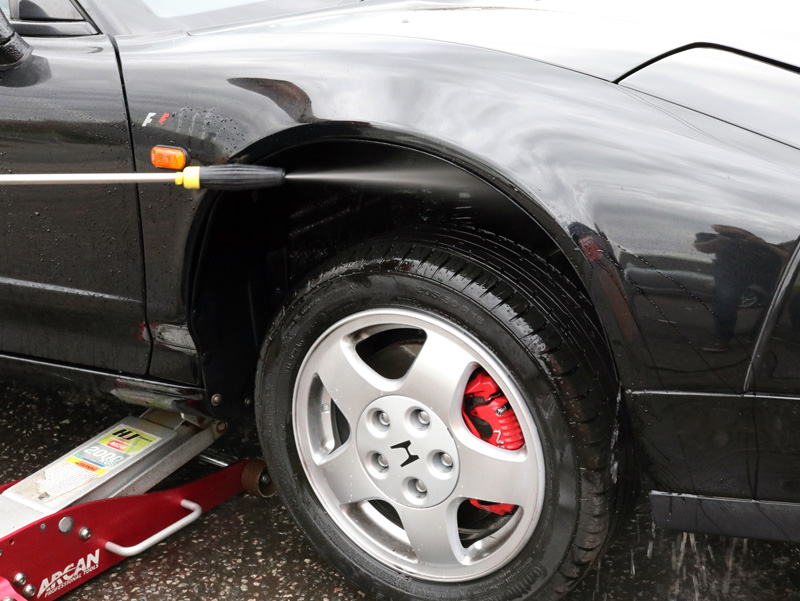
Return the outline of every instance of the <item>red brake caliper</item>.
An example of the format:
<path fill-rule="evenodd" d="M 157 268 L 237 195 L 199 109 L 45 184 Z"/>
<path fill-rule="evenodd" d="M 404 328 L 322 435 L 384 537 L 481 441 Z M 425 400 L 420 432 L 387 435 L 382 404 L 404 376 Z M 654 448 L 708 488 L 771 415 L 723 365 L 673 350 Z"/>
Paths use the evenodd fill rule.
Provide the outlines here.
<path fill-rule="evenodd" d="M 493 378 L 483 371 L 479 371 L 466 385 L 462 414 L 469 429 L 477 437 L 495 446 L 509 450 L 516 450 L 525 445 L 524 437 L 518 420 L 508 401 Z M 470 499 L 472 505 L 498 515 L 506 515 L 515 509 L 515 505 L 503 503 L 489 503 L 474 499 Z"/>

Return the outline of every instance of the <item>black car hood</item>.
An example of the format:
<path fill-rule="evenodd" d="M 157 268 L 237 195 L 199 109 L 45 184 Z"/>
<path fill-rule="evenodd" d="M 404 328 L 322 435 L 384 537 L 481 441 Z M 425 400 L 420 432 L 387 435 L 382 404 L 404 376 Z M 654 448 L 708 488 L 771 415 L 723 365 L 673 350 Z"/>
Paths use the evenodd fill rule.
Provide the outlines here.
<path fill-rule="evenodd" d="M 464 1 L 368 0 L 357 3 L 347 0 L 335 8 L 256 22 L 189 31 L 190 35 L 211 35 L 227 32 L 275 34 L 318 33 L 366 34 L 429 39 L 481 47 L 536 59 L 605 79 L 613 80 L 656 56 L 688 44 L 705 43 L 721 44 L 795 65 L 800 65 L 800 50 L 786 3 L 775 1 L 760 4 L 757 13 L 738 11 L 730 3 L 674 1 L 666 2 L 563 0 L 469 0 Z"/>

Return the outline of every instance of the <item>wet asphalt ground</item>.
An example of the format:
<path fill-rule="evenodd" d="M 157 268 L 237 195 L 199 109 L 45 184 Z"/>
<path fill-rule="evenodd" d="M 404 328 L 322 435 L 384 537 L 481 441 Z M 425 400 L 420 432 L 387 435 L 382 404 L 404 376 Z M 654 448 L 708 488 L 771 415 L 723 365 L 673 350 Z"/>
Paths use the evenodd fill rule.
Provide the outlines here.
<path fill-rule="evenodd" d="M 199 521 L 136 558 L 129 559 L 61 598 L 66 601 L 189 600 L 199 599 L 250 600 L 345 601 L 368 598 L 322 560 L 294 527 L 279 500 L 240 495 L 202 517 Z M 800 600 L 800 545 L 681 533 L 653 527 L 648 504 L 643 497 L 601 563 L 567 598 L 571 601 L 787 601 Z M 93 400 L 80 395 L 37 391 L 14 383 L 0 382 L 0 483 L 25 477 L 126 415 L 140 413 L 137 409 Z M 219 442 L 223 452 L 254 452 L 255 434 L 246 428 Z M 188 466 L 183 474 L 202 471 L 200 466 Z"/>

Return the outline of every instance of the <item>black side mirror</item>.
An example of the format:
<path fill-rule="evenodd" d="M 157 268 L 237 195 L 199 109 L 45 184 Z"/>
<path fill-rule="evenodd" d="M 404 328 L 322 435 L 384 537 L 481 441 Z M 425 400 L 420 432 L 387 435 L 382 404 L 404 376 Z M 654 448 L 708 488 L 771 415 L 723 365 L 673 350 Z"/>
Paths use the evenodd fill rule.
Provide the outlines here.
<path fill-rule="evenodd" d="M 0 71 L 12 69 L 24 63 L 31 56 L 32 50 L 29 44 L 14 31 L 4 13 L 0 10 Z"/>

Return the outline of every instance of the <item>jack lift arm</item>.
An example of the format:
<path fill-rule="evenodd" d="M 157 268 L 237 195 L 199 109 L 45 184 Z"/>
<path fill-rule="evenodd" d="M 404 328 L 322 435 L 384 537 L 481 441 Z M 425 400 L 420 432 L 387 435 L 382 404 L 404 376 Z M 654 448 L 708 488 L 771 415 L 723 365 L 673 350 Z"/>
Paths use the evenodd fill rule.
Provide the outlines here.
<path fill-rule="evenodd" d="M 225 431 L 225 423 L 150 408 L 139 418 L 126 418 L 24 480 L 0 486 L 0 601 L 50 600 L 55 599 L 126 558 L 142 552 L 199 518 L 201 514 L 244 490 L 265 496 L 271 494 L 263 461 L 242 461 L 187 485 L 154 493 L 142 494 L 207 447 Z"/>

